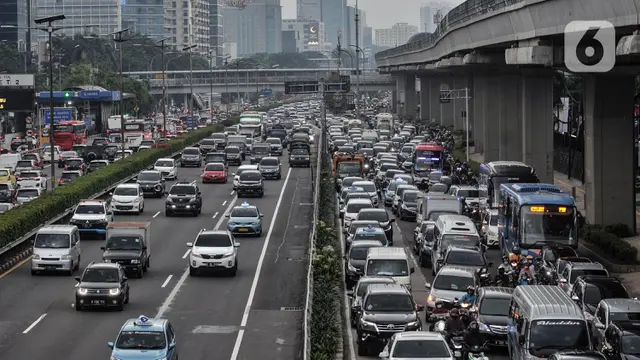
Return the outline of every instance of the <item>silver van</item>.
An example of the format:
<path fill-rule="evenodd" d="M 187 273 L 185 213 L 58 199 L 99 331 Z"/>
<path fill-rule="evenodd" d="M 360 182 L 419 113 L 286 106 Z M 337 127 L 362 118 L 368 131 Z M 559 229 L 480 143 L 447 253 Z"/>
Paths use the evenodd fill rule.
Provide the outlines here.
<path fill-rule="evenodd" d="M 81 256 L 80 241 L 80 234 L 77 226 L 73 225 L 50 225 L 42 228 L 37 232 L 33 246 L 33 255 L 31 261 L 31 275 L 37 275 L 41 272 L 65 272 L 68 276 L 72 275 L 75 270 L 79 268 Z"/>
<path fill-rule="evenodd" d="M 511 360 L 530 360 L 548 358 L 561 349 L 569 349 L 581 351 L 591 349 L 591 339 L 587 323 L 581 310 L 562 289 L 557 286 L 547 285 L 529 285 L 525 286 L 517 286 L 514 290 L 508 316 L 509 322 L 507 328 L 507 341 Z"/>

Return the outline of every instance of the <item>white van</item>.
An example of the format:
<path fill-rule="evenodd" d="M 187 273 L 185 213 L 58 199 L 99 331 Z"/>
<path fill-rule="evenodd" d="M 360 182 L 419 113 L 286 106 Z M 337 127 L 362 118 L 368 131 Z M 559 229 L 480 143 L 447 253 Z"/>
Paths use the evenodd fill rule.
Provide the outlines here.
<path fill-rule="evenodd" d="M 432 250 L 432 274 L 435 275 L 439 269 L 437 265 L 439 260 L 444 258 L 446 251 L 450 245 L 469 246 L 481 246 L 480 237 L 473 220 L 463 215 L 457 215 L 445 214 L 439 216 L 434 229 L 434 242 Z"/>
<path fill-rule="evenodd" d="M 6 154 L 0 155 L 0 168 L 4 168 L 11 169 L 14 173 L 16 168 L 18 161 L 22 160 L 22 155 L 19 153 L 13 153 L 9 154 Z"/>
<path fill-rule="evenodd" d="M 394 279 L 396 283 L 404 285 L 411 291 L 410 275 L 415 272 L 415 268 L 411 267 L 408 255 L 404 248 L 390 247 L 381 247 L 379 248 L 371 248 L 368 250 L 364 272 L 364 276 L 388 276 Z"/>
<path fill-rule="evenodd" d="M 81 256 L 80 243 L 80 234 L 77 226 L 73 225 L 50 225 L 42 228 L 37 232 L 33 246 L 33 256 L 31 260 L 31 275 L 37 275 L 41 272 L 64 272 L 71 276 L 75 270 L 79 268 Z"/>

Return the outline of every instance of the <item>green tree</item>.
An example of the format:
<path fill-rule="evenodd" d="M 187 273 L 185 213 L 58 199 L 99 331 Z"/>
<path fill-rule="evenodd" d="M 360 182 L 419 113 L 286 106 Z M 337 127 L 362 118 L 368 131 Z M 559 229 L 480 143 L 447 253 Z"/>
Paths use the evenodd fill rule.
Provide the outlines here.
<path fill-rule="evenodd" d="M 17 50 L 17 48 L 4 43 L 0 43 L 0 72 L 5 73 L 10 73 L 23 72 L 23 54 L 20 54 Z"/>
<path fill-rule="evenodd" d="M 314 52 L 304 52 L 302 53 L 286 53 L 266 54 L 268 53 L 255 54 L 249 57 L 239 58 L 233 61 L 229 65 L 229 67 L 238 67 L 242 69 L 253 68 L 272 68 L 276 67 L 281 68 L 319 68 L 319 63 L 312 60 L 326 58 L 326 56 L 320 53 Z"/>

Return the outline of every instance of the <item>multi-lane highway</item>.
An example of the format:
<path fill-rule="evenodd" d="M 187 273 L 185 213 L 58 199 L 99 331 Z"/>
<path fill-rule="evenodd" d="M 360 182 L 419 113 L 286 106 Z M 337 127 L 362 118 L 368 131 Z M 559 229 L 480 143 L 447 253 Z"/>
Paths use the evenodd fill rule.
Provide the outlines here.
<path fill-rule="evenodd" d="M 230 184 L 200 184 L 204 201 L 202 214 L 198 217 L 164 217 L 164 199 L 145 199 L 145 212 L 138 216 L 116 215 L 116 221 L 151 221 L 152 247 L 151 267 L 143 279 L 130 279 L 131 301 L 122 312 L 76 311 L 73 307 L 75 280 L 67 276 L 30 276 L 28 259 L 0 277 L 0 358 L 6 360 L 107 359 L 111 351 L 105 343 L 114 339 L 125 320 L 143 315 L 170 319 L 177 332 L 177 345 L 181 359 L 301 359 L 302 329 L 305 281 L 305 259 L 312 216 L 312 178 L 310 169 L 288 168 L 285 154 L 283 158 L 282 180 L 265 181 L 265 198 L 238 199 Z M 239 270 L 236 277 L 215 276 L 189 277 L 187 266 L 188 249 L 185 242 L 192 242 L 201 229 L 226 229 L 225 213 L 245 201 L 256 205 L 264 215 L 264 229 L 262 237 L 239 238 Z M 82 241 L 82 269 L 91 261 L 101 261 L 100 241 Z M 201 172 L 196 168 L 181 168 L 179 181 L 199 180 Z"/>
<path fill-rule="evenodd" d="M 412 255 L 411 260 L 416 271 L 411 277 L 412 292 L 416 303 L 425 305 L 428 292 L 425 287 L 425 282 L 432 282 L 433 278 L 430 268 L 421 268 L 413 255 L 412 249 L 413 241 L 413 231 L 416 226 L 416 222 L 404 221 L 400 220 L 392 214 L 390 208 L 387 208 L 390 217 L 397 219 L 394 225 L 394 246 L 400 247 L 404 247 L 408 253 Z M 373 359 L 378 357 L 357 356 L 356 334 L 355 329 L 352 329 L 350 333 L 350 346 L 348 347 L 349 353 L 351 359 Z M 489 249 L 487 259 L 492 262 L 497 266 L 501 260 L 499 251 L 494 249 Z M 492 359 L 501 360 L 507 358 L 506 351 L 493 351 L 489 354 Z M 421 317 L 424 322 L 424 313 L 422 313 Z"/>

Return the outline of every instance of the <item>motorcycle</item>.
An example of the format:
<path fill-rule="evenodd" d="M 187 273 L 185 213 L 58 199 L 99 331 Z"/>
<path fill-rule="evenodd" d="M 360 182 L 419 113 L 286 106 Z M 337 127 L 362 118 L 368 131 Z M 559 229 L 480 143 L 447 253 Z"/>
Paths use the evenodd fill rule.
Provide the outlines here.
<path fill-rule="evenodd" d="M 467 351 L 467 360 L 489 360 L 489 358 L 485 355 L 484 351 L 487 347 L 489 343 L 487 342 L 481 346 L 474 346 L 466 349 Z"/>

